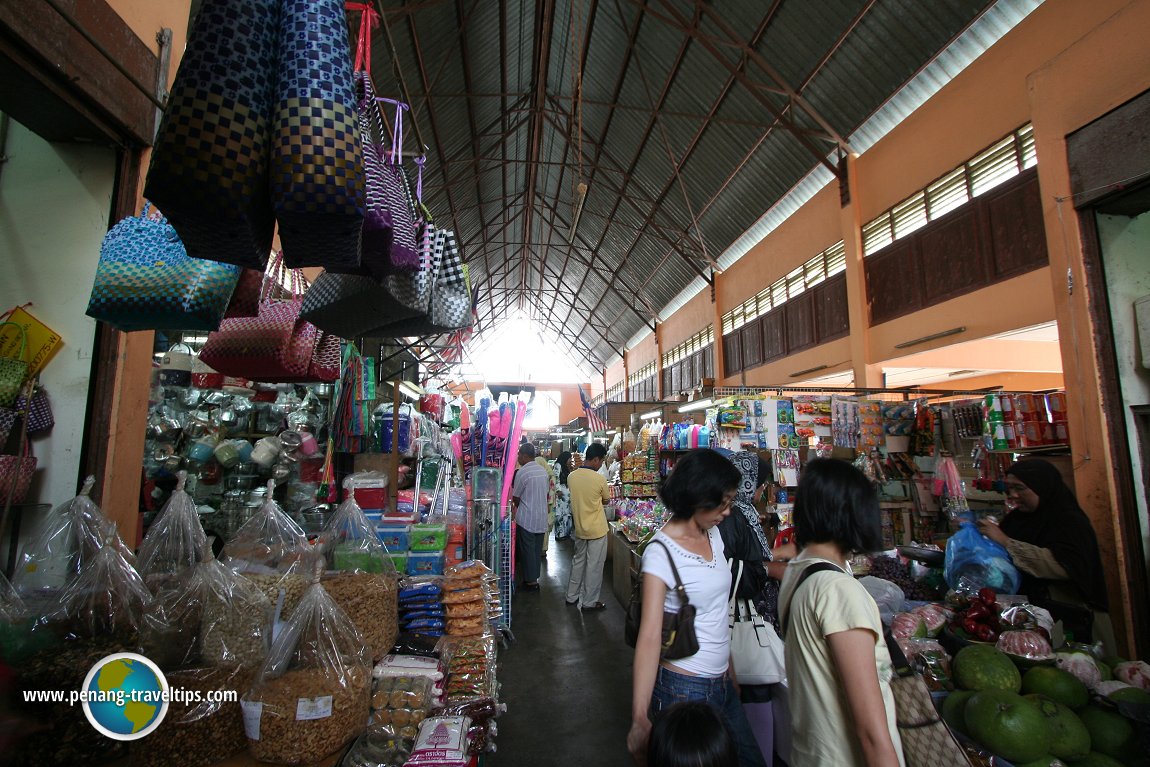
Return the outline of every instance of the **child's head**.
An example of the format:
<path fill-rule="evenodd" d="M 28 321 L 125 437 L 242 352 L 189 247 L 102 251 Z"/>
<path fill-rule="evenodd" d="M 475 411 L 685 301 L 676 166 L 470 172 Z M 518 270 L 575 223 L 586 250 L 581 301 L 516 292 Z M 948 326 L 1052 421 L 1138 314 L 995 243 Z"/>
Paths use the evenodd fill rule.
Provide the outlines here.
<path fill-rule="evenodd" d="M 686 701 L 673 704 L 656 717 L 648 744 L 647 767 L 736 767 L 739 763 L 736 742 L 715 708 L 701 701 Z"/>
<path fill-rule="evenodd" d="M 834 543 L 845 553 L 877 551 L 882 548 L 880 510 L 876 491 L 864 474 L 855 466 L 837 459 L 817 458 L 810 461 L 802 470 L 794 506 L 794 518 L 796 541 L 800 548 L 815 543 Z"/>

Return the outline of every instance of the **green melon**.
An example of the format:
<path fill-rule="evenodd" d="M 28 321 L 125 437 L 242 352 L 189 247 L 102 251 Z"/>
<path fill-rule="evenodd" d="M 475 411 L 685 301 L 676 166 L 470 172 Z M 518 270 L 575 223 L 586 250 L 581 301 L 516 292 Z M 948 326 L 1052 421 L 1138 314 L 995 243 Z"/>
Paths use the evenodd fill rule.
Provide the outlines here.
<path fill-rule="evenodd" d="M 1035 760 L 1048 753 L 1051 733 L 1047 718 L 1036 705 L 1016 693 L 1004 690 L 984 690 L 973 695 L 967 702 L 965 709 L 965 722 L 969 736 L 996 755 L 1012 762 L 1026 762 Z"/>
<path fill-rule="evenodd" d="M 966 730 L 965 723 L 965 706 L 970 697 L 974 695 L 974 691 L 957 690 L 951 693 L 944 699 L 941 711 L 942 718 L 951 729 L 965 734 Z"/>
<path fill-rule="evenodd" d="M 1145 706 L 1150 706 L 1150 693 L 1139 688 L 1133 687 L 1125 687 L 1110 693 L 1107 697 L 1114 702 L 1135 704 Z"/>
<path fill-rule="evenodd" d="M 1036 666 L 1023 674 L 1021 690 L 1023 694 L 1039 694 L 1072 709 L 1082 708 L 1089 703 L 1090 695 L 1085 685 L 1075 675 L 1052 666 Z"/>
<path fill-rule="evenodd" d="M 1008 656 L 988 645 L 967 645 L 954 656 L 953 667 L 955 682 L 962 689 L 975 691 L 992 690 L 1004 690 L 1017 693 L 1021 690 L 1021 675 L 1018 669 Z"/>
<path fill-rule="evenodd" d="M 1092 750 L 1123 762 L 1132 761 L 1138 754 L 1137 735 L 1131 723 L 1118 713 L 1092 704 L 1078 712 L 1080 719 L 1090 734 Z"/>
<path fill-rule="evenodd" d="M 1041 695 L 1032 694 L 1023 696 L 1036 705 L 1046 718 L 1051 731 L 1051 738 L 1047 751 L 1054 756 L 1070 761 L 1086 757 L 1090 753 L 1091 747 L 1090 733 L 1082 722 L 1069 707 Z"/>

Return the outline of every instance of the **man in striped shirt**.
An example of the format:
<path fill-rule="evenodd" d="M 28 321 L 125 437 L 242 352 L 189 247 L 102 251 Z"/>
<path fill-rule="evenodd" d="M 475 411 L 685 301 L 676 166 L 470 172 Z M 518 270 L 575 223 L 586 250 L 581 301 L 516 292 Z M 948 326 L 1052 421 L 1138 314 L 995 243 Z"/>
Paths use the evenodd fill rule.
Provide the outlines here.
<path fill-rule="evenodd" d="M 523 580 L 523 590 L 536 592 L 539 588 L 539 578 L 544 541 L 548 524 L 548 497 L 550 482 L 547 470 L 535 461 L 536 453 L 532 444 L 524 442 L 519 448 L 517 462 L 519 467 L 514 478 L 512 488 L 512 506 L 516 532 L 517 565 Z"/>

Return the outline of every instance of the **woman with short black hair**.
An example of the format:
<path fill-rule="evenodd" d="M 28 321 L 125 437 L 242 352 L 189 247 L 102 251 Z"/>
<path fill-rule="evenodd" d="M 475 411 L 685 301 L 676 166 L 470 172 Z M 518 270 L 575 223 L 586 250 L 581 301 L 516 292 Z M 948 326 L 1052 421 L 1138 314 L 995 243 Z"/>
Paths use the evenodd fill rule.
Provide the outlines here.
<path fill-rule="evenodd" d="M 851 464 L 835 459 L 818 458 L 810 461 L 801 472 L 793 514 L 800 555 L 789 564 L 778 601 L 785 631 L 785 653 L 791 707 L 793 737 L 790 767 L 833 766 L 899 767 L 903 762 L 901 743 L 896 725 L 894 701 L 889 684 L 893 671 L 877 605 L 867 591 L 851 575 L 847 560 L 854 554 L 878 550 L 883 546 L 877 493 L 863 473 Z"/>
<path fill-rule="evenodd" d="M 642 553 L 642 615 L 635 649 L 631 730 L 628 735 L 628 749 L 637 760 L 647 752 L 653 719 L 678 700 L 706 702 L 719 713 L 736 742 L 740 765 L 766 766 L 740 702 L 730 670 L 730 632 L 727 607 L 732 578 L 717 525 L 729 515 L 739 487 L 740 473 L 727 459 L 712 449 L 696 449 L 681 457 L 659 492 L 671 516 Z M 664 612 L 678 612 L 680 605 L 675 589 L 677 570 L 689 600 L 696 610 L 695 630 L 699 648 L 693 656 L 671 660 L 660 659 L 661 632 Z"/>

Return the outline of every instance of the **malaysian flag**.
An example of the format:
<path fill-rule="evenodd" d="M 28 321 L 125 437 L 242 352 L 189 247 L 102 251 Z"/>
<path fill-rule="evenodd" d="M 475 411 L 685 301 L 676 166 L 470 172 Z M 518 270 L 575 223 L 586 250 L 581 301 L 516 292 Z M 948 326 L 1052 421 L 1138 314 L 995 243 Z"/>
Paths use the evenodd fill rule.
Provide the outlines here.
<path fill-rule="evenodd" d="M 588 422 L 589 429 L 593 432 L 603 432 L 607 430 L 607 424 L 598 409 L 594 408 L 581 386 L 578 389 L 583 410 Z"/>

